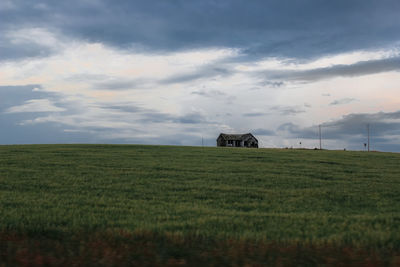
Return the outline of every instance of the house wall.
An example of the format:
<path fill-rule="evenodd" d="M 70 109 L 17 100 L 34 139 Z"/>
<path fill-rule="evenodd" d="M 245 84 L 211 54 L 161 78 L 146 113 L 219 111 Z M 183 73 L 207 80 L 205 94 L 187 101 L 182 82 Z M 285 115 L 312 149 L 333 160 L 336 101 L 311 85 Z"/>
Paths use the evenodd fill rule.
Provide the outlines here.
<path fill-rule="evenodd" d="M 254 138 L 250 138 L 246 140 L 246 147 L 258 147 L 258 141 Z"/>
<path fill-rule="evenodd" d="M 218 138 L 217 141 L 217 146 L 227 146 L 227 142 L 222 138 Z"/>

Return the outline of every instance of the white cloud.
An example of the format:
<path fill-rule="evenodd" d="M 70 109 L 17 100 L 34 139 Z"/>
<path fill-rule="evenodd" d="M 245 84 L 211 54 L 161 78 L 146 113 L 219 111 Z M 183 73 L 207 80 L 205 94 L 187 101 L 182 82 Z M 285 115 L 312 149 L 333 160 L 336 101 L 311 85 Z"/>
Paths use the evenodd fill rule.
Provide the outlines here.
<path fill-rule="evenodd" d="M 310 61 L 300 61 L 293 58 L 281 58 L 271 57 L 247 64 L 237 66 L 238 69 L 244 71 L 276 70 L 294 70 L 292 71 L 310 70 L 320 68 L 326 68 L 338 65 L 350 65 L 365 61 L 388 59 L 388 58 L 397 57 L 400 55 L 400 49 L 396 48 L 389 48 L 380 50 L 368 51 L 362 50 L 321 57 Z"/>
<path fill-rule="evenodd" d="M 40 112 L 59 112 L 66 111 L 64 110 L 66 109 L 55 106 L 50 100 L 46 99 L 34 99 L 26 101 L 23 105 L 15 106 L 11 107 L 6 110 L 5 113 L 22 113 L 27 112 L 31 113 Z"/>
<path fill-rule="evenodd" d="M 49 32 L 46 28 L 23 28 L 21 29 L 16 29 L 10 30 L 5 32 L 4 38 L 8 39 L 12 44 L 18 45 L 22 44 L 27 45 L 35 44 L 48 47 L 55 49 L 55 48 L 59 48 L 63 46 L 62 36 Z"/>

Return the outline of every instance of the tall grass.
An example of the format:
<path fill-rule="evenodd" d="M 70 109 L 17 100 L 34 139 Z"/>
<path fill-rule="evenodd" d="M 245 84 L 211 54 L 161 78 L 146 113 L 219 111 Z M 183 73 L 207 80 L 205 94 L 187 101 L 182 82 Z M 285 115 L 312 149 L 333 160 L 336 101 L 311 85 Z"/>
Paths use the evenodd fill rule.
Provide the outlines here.
<path fill-rule="evenodd" d="M 393 153 L 298 150 L 219 148 L 126 145 L 25 145 L 21 146 L 0 146 L 0 229 L 4 232 L 17 233 L 22 235 L 60 238 L 82 232 L 91 233 L 110 231 L 146 232 L 208 238 L 215 240 L 252 240 L 256 242 L 290 244 L 347 247 L 364 249 L 388 249 L 400 252 L 400 155 Z"/>

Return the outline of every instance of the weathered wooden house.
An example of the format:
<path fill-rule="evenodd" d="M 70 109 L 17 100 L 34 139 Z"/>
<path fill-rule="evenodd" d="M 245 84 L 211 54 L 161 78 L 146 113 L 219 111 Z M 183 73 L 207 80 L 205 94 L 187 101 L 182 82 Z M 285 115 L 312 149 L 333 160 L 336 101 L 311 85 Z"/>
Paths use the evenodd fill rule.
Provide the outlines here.
<path fill-rule="evenodd" d="M 217 146 L 232 147 L 243 147 L 254 148 L 258 148 L 258 141 L 251 133 L 241 134 L 228 134 L 222 133 L 218 136 L 217 141 Z"/>

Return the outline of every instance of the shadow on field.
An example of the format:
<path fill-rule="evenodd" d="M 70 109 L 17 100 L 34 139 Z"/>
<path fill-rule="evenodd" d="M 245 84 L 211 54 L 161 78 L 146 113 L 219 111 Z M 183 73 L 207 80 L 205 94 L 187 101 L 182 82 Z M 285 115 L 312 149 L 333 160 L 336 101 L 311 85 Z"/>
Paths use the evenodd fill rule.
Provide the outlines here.
<path fill-rule="evenodd" d="M 174 234 L 160 234 L 148 232 L 136 232 L 132 233 L 111 231 L 91 233 L 82 233 L 71 236 L 65 235 L 33 235 L 2 231 L 0 235 L 0 266 L 313 266 L 317 265 L 332 266 L 400 266 L 400 251 L 395 249 L 379 248 L 357 248 L 331 244 L 322 244 L 318 245 L 299 243 L 278 243 L 262 241 L 223 239 L 215 239 L 198 236 L 185 236 Z"/>

